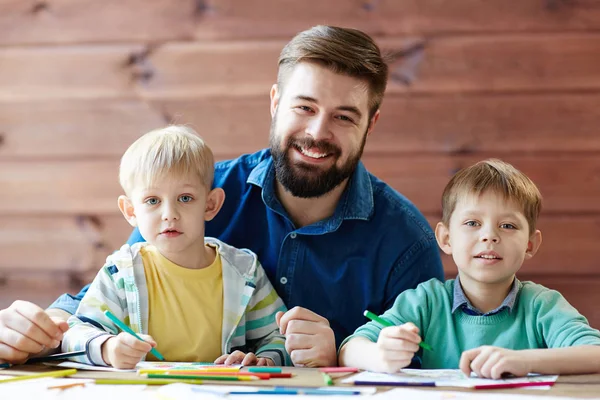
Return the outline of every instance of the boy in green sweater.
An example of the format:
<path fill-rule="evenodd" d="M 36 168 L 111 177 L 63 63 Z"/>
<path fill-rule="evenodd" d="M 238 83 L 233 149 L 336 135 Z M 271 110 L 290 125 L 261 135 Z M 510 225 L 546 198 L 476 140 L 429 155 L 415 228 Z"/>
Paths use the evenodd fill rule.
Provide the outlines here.
<path fill-rule="evenodd" d="M 499 379 L 505 374 L 523 376 L 529 373 L 552 374 L 600 373 L 600 332 L 590 327 L 586 319 L 557 292 L 531 282 L 520 282 L 515 276 L 525 259 L 533 258 L 543 240 L 536 224 L 541 208 L 541 195 L 534 183 L 526 175 L 500 160 L 486 160 L 458 172 L 447 185 L 442 197 L 443 215 L 435 233 L 440 248 L 453 258 L 458 268 L 458 278 L 443 283 L 434 279 L 400 294 L 392 307 L 381 316 L 395 326 L 385 328 L 372 321 L 360 327 L 340 345 L 339 364 L 380 372 L 396 372 L 410 364 L 415 352 L 421 357 L 423 369 L 460 369 L 467 375 L 474 371 L 480 377 Z M 421 340 L 432 346 L 432 351 L 419 349 Z"/>

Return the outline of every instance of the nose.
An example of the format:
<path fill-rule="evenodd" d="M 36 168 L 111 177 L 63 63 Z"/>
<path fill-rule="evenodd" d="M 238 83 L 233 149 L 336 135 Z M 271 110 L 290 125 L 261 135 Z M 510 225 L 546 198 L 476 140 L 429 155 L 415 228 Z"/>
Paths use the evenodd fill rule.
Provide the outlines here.
<path fill-rule="evenodd" d="M 330 134 L 329 129 L 329 125 L 328 120 L 324 114 L 314 116 L 308 123 L 306 127 L 305 132 L 312 137 L 316 141 L 317 141 L 329 138 Z"/>
<path fill-rule="evenodd" d="M 482 229 L 481 232 L 480 240 L 485 243 L 486 242 L 499 243 L 500 239 L 500 237 L 497 231 L 497 230 L 492 227 L 493 228 Z"/>
<path fill-rule="evenodd" d="M 178 220 L 180 216 L 178 211 L 176 207 L 169 202 L 163 202 L 162 213 L 162 219 L 165 221 Z"/>

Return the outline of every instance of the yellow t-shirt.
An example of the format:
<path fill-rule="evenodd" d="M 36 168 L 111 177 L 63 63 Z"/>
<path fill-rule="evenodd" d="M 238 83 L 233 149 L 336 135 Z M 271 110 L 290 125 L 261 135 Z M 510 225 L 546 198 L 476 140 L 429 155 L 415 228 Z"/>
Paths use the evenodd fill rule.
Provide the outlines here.
<path fill-rule="evenodd" d="M 141 250 L 148 290 L 149 312 L 148 332 L 157 343 L 157 350 L 164 355 L 167 361 L 212 362 L 222 354 L 221 348 L 223 304 L 222 261 L 217 250 L 214 262 L 204 269 L 188 269 L 173 263 L 159 253 L 154 246 L 148 245 Z M 149 352 L 146 360 L 154 361 L 157 360 Z"/>

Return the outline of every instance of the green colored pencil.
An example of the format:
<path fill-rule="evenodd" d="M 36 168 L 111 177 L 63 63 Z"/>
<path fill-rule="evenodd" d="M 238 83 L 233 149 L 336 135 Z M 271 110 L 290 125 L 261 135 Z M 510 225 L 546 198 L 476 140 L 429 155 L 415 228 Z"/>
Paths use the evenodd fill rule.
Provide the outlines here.
<path fill-rule="evenodd" d="M 147 373 L 147 377 L 151 379 L 173 379 L 196 380 L 200 379 L 207 380 L 230 381 L 250 381 L 259 380 L 259 378 L 254 376 L 247 376 L 225 375 L 189 375 L 172 373 L 170 370 L 170 373 L 148 374 Z"/>
<path fill-rule="evenodd" d="M 331 377 L 331 376 L 326 373 L 322 373 L 323 378 L 326 386 L 330 386 L 334 385 L 334 383 Z"/>
<path fill-rule="evenodd" d="M 103 313 L 123 331 L 127 332 L 139 340 L 145 342 L 142 338 L 135 333 L 131 328 L 126 325 L 121 321 L 113 314 L 107 310 Z M 151 355 L 152 354 L 159 360 L 164 361 L 164 356 L 158 352 L 154 347 L 150 351 Z"/>
<path fill-rule="evenodd" d="M 367 310 L 364 311 L 364 316 L 373 321 L 376 322 L 385 327 L 389 327 L 394 326 L 392 323 L 386 320 Z M 423 341 L 419 343 L 419 346 L 424 349 L 429 351 L 433 351 L 432 347 Z"/>

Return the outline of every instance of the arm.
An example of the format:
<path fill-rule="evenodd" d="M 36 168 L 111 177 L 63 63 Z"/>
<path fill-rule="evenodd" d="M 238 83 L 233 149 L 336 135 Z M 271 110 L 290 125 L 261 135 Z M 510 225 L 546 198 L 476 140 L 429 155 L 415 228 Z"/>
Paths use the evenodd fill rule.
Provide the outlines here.
<path fill-rule="evenodd" d="M 419 349 L 418 343 L 422 340 L 418 334 L 418 329 L 413 323 L 407 323 L 399 326 L 387 327 L 381 330 L 377 342 L 373 342 L 367 338 L 358 336 L 351 339 L 342 345 L 339 355 L 339 362 L 340 366 L 349 366 L 372 371 L 391 373 L 397 372 L 401 369 L 407 367 L 411 362 L 415 354 Z"/>

